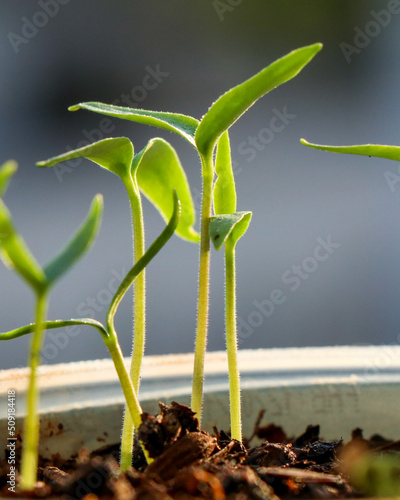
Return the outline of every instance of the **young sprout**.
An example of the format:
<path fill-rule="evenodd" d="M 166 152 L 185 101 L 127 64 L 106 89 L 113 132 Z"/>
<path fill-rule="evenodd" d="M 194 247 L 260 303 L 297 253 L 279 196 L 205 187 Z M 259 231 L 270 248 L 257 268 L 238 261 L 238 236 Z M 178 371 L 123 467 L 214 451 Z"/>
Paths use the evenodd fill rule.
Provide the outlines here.
<path fill-rule="evenodd" d="M 236 295 L 235 247 L 237 242 L 246 231 L 252 216 L 251 212 L 236 212 L 236 192 L 231 160 L 230 144 L 228 132 L 225 132 L 218 142 L 215 164 L 217 179 L 214 186 L 213 195 L 214 210 L 215 216 L 210 219 L 210 237 L 217 251 L 225 244 L 225 323 L 230 393 L 230 407 L 231 437 L 242 442 L 241 419 L 240 376 L 237 357 Z"/>
<path fill-rule="evenodd" d="M 212 191 L 215 172 L 214 159 L 214 150 L 219 139 L 238 119 L 246 111 L 260 98 L 271 90 L 295 77 L 313 58 L 322 48 L 322 44 L 314 44 L 293 51 L 276 61 L 248 80 L 222 95 L 211 107 L 200 121 L 186 115 L 135 109 L 94 102 L 80 103 L 69 108 L 73 111 L 84 109 L 106 115 L 157 127 L 176 133 L 187 140 L 197 151 L 201 160 L 203 185 L 202 192 L 199 278 L 196 337 L 191 406 L 201 423 L 202 401 L 203 397 L 204 363 L 207 340 L 209 305 L 210 242 L 209 227 L 212 204 Z"/>
<path fill-rule="evenodd" d="M 121 283 L 112 300 L 107 315 L 106 326 L 96 320 L 89 318 L 84 318 L 67 320 L 45 321 L 41 324 L 43 330 L 76 325 L 84 325 L 91 326 L 99 331 L 105 344 L 111 355 L 124 395 L 129 414 L 134 426 L 137 428 L 141 425 L 141 418 L 142 410 L 134 386 L 126 368 L 114 324 L 114 320 L 119 304 L 134 281 L 138 276 L 172 236 L 177 228 L 180 218 L 180 204 L 175 190 L 173 193 L 173 212 L 169 223 L 160 235 L 153 243 L 145 253 L 134 265 Z M 34 332 L 37 328 L 36 324 L 31 324 L 11 331 L 0 334 L 0 340 L 10 340 Z M 145 449 L 143 448 L 147 461 L 151 462 Z"/>
<path fill-rule="evenodd" d="M 79 149 L 71 151 L 38 163 L 39 167 L 51 167 L 61 162 L 77 158 L 86 158 L 120 177 L 127 191 L 130 204 L 133 230 L 133 262 L 138 262 L 143 256 L 145 247 L 144 228 L 140 190 L 155 205 L 165 220 L 169 219 L 173 213 L 174 205 L 171 193 L 175 188 L 182 207 L 182 214 L 176 232 L 180 237 L 197 243 L 199 237 L 193 228 L 195 213 L 187 179 L 174 149 L 167 141 L 157 138 L 151 140 L 142 151 L 134 155 L 134 146 L 127 137 L 105 139 Z M 145 270 L 136 278 L 134 292 L 134 317 L 133 340 L 130 374 L 136 393 L 139 394 L 140 375 L 145 346 Z M 124 471 L 131 467 L 133 450 L 134 426 L 129 412 L 125 412 L 121 444 L 121 466 Z"/>
<path fill-rule="evenodd" d="M 1 198 L 0 201 L 0 256 L 4 262 L 15 270 L 32 288 L 36 298 L 35 313 L 35 325 L 29 354 L 28 365 L 30 369 L 29 387 L 27 393 L 27 412 L 24 425 L 24 436 L 22 453 L 21 476 L 21 487 L 26 490 L 33 489 L 36 479 L 36 473 L 38 461 L 39 426 L 38 407 L 39 392 L 37 378 L 37 369 L 40 363 L 41 350 L 44 338 L 44 329 L 43 325 L 46 320 L 49 293 L 52 286 L 86 252 L 96 236 L 100 225 L 103 203 L 101 195 L 97 195 L 93 200 L 89 214 L 81 227 L 66 247 L 48 264 L 42 268 L 33 257 L 24 241 L 14 226 L 11 215 Z M 10 178 L 16 172 L 16 164 L 8 162 L 0 170 L 0 193 L 3 194 Z"/>

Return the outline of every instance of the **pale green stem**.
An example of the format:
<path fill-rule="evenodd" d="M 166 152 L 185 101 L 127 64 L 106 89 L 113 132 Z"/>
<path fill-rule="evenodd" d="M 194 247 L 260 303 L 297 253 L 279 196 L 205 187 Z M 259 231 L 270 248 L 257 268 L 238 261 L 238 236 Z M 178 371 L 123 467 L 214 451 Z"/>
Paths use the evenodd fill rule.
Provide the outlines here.
<path fill-rule="evenodd" d="M 113 360 L 125 398 L 128 411 L 124 414 L 129 416 L 130 420 L 132 421 L 133 427 L 138 429 L 141 423 L 141 419 L 142 409 L 132 382 L 124 363 L 123 355 L 119 344 L 115 330 L 113 330 L 109 335 L 106 344 Z M 148 464 L 149 464 L 153 461 L 150 457 L 144 445 L 142 443 L 142 449 Z M 130 461 L 128 468 L 132 467 Z"/>
<path fill-rule="evenodd" d="M 130 375 L 136 394 L 139 394 L 140 379 L 140 375 L 145 346 L 145 271 L 143 270 L 136 278 L 134 286 L 134 304 L 133 313 L 134 317 L 133 338 L 133 345 L 130 369 Z M 145 243 L 143 215 L 140 192 L 135 180 L 129 179 L 125 184 L 128 194 L 131 207 L 133 231 L 133 246 L 134 264 L 143 256 L 145 250 Z M 124 471 L 128 470 L 131 466 L 133 454 L 134 430 L 134 425 L 129 412 L 125 411 L 124 418 L 121 442 L 121 469 Z"/>
<path fill-rule="evenodd" d="M 119 378 L 120 383 L 124 394 L 129 412 L 133 425 L 137 428 L 140 426 L 142 409 L 136 393 L 134 387 L 124 363 L 123 355 L 119 344 L 116 338 L 115 332 L 111 335 L 109 331 L 109 336 L 105 342 L 110 353 Z"/>
<path fill-rule="evenodd" d="M 195 346 L 195 351 L 193 375 L 191 408 L 196 415 L 201 426 L 203 394 L 204 372 L 204 365 L 207 342 L 208 316 L 209 314 L 210 252 L 209 224 L 211 215 L 212 199 L 213 169 L 212 155 L 207 158 L 202 157 L 203 177 L 202 209 L 201 214 L 201 230 L 200 253 L 199 276 L 198 299 L 197 324 Z"/>
<path fill-rule="evenodd" d="M 236 287 L 235 264 L 235 244 L 228 241 L 225 244 L 225 313 L 226 339 L 228 363 L 230 394 L 230 409 L 231 431 L 231 438 L 242 442 L 241 417 L 240 377 L 239 372 L 237 354 L 237 337 L 236 314 Z"/>
<path fill-rule="evenodd" d="M 46 319 L 47 307 L 47 289 L 38 293 L 36 301 L 35 322 L 35 327 L 34 334 L 32 338 L 28 362 L 30 369 L 29 387 L 28 388 L 26 404 L 27 409 L 24 423 L 24 427 L 21 469 L 21 487 L 25 490 L 32 490 L 35 486 L 38 462 L 39 430 L 40 425 L 38 412 L 39 396 L 39 392 L 37 376 L 37 369 L 40 364 L 41 358 L 41 352 L 44 336 L 43 323 Z"/>

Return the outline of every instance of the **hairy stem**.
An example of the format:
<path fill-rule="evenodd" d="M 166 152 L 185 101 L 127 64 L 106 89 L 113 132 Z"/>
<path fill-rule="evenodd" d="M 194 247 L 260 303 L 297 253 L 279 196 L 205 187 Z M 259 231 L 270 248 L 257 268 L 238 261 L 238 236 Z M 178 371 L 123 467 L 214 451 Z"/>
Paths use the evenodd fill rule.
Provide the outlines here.
<path fill-rule="evenodd" d="M 142 409 L 131 379 L 125 366 L 122 352 L 117 337 L 115 330 L 114 331 L 109 332 L 109 336 L 105 342 L 113 360 L 124 395 L 126 402 L 126 408 L 129 410 L 125 412 L 125 416 L 129 414 L 129 417 L 132 422 L 133 428 L 140 428 Z M 148 464 L 152 462 L 152 461 L 144 445 L 142 443 L 142 449 Z"/>
<path fill-rule="evenodd" d="M 212 155 L 208 157 L 202 157 L 203 177 L 202 209 L 201 214 L 201 230 L 200 253 L 199 276 L 198 299 L 197 324 L 195 346 L 195 351 L 193 375 L 191 408 L 195 412 L 201 426 L 203 393 L 204 373 L 204 364 L 207 341 L 208 318 L 209 312 L 210 258 L 210 248 L 209 223 L 211 215 L 212 197 L 213 169 Z"/>
<path fill-rule="evenodd" d="M 231 438 L 242 442 L 241 417 L 240 379 L 237 356 L 237 338 L 236 315 L 236 298 L 235 253 L 235 245 L 228 240 L 225 245 L 225 312 L 226 340 L 228 363 L 230 394 L 230 410 L 231 432 Z"/>
<path fill-rule="evenodd" d="M 141 425 L 141 417 L 142 409 L 132 382 L 125 366 L 121 349 L 115 334 L 111 334 L 106 343 L 108 349 L 110 353 L 119 378 L 120 383 L 125 397 L 130 416 L 134 426 L 137 428 Z"/>
<path fill-rule="evenodd" d="M 26 404 L 27 410 L 24 425 L 24 437 L 22 453 L 21 474 L 21 487 L 25 490 L 32 490 L 35 486 L 38 462 L 39 430 L 40 423 L 38 414 L 39 394 L 37 375 L 37 369 L 40 364 L 41 358 L 41 352 L 44 336 L 43 323 L 46 318 L 48 301 L 47 294 L 47 290 L 38 293 L 36 301 L 35 322 L 35 327 L 34 334 L 32 338 L 28 362 L 30 369 L 29 387 L 28 388 Z"/>
<path fill-rule="evenodd" d="M 145 346 L 145 271 L 143 270 L 136 278 L 134 286 L 134 304 L 133 313 L 134 317 L 133 336 L 133 345 L 130 369 L 130 377 L 137 395 L 139 393 L 140 381 L 140 375 Z M 139 189 L 136 182 L 131 177 L 125 184 L 128 194 L 131 207 L 133 231 L 133 246 L 134 264 L 143 256 L 145 249 L 145 242 L 143 216 L 141 200 Z M 121 469 L 124 471 L 128 470 L 131 466 L 133 454 L 134 426 L 130 413 L 125 410 L 121 442 Z"/>

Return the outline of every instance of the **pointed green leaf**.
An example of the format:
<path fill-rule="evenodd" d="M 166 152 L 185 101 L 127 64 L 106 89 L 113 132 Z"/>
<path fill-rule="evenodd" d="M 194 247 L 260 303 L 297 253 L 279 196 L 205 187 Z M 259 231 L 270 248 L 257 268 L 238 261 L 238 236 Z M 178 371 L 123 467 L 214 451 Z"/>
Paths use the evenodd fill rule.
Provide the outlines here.
<path fill-rule="evenodd" d="M 50 285 L 66 272 L 88 249 L 91 244 L 94 240 L 100 226 L 103 207 L 103 199 L 101 195 L 96 195 L 93 200 L 89 213 L 86 219 L 75 235 L 66 247 L 49 263 L 45 266 L 44 271 Z"/>
<path fill-rule="evenodd" d="M 216 173 L 218 177 L 214 185 L 213 192 L 214 211 L 216 215 L 221 214 L 230 214 L 236 212 L 236 196 L 235 183 L 231 160 L 231 153 L 229 137 L 229 132 L 225 131 L 218 141 L 216 154 L 215 167 Z"/>
<path fill-rule="evenodd" d="M 225 93 L 215 102 L 203 117 L 197 129 L 195 137 L 197 146 L 201 154 L 208 156 L 212 153 L 219 137 L 238 120 L 240 116 L 260 98 L 271 90 L 295 77 L 313 58 L 322 49 L 322 44 L 317 43 L 293 51 L 276 61 L 248 80 Z"/>
<path fill-rule="evenodd" d="M 98 102 L 86 102 L 68 107 L 70 111 L 75 111 L 79 109 L 84 109 L 105 115 L 118 118 L 136 122 L 151 126 L 153 126 L 177 133 L 186 139 L 196 148 L 194 136 L 199 122 L 195 118 L 181 114 L 165 112 L 160 112 L 110 105 Z"/>
<path fill-rule="evenodd" d="M 171 193 L 175 188 L 181 205 L 181 216 L 179 224 L 176 230 L 176 234 L 182 238 L 194 242 L 199 242 L 200 238 L 198 234 L 193 228 L 195 221 L 195 209 L 186 175 L 181 164 L 174 148 L 166 141 L 160 138 L 156 138 L 149 141 L 145 148 L 139 153 L 135 157 L 132 164 L 132 168 L 134 175 L 136 172 L 136 178 L 140 189 L 159 211 L 165 221 L 169 221 L 174 209 L 174 202 Z"/>
<path fill-rule="evenodd" d="M 304 139 L 301 139 L 300 142 L 305 145 L 315 149 L 323 150 L 336 153 L 351 154 L 378 157 L 398 161 L 400 161 L 400 147 L 398 146 L 379 145 L 371 144 L 360 145 L 344 146 L 335 146 L 321 145 L 310 143 Z"/>
<path fill-rule="evenodd" d="M 249 225 L 252 216 L 252 212 L 236 212 L 231 214 L 222 214 L 212 217 L 211 216 L 209 229 L 210 237 L 216 250 L 219 250 L 228 239 L 234 246 L 240 238 L 244 235 Z"/>
<path fill-rule="evenodd" d="M 54 157 L 44 161 L 38 162 L 36 166 L 43 167 L 51 167 L 61 162 L 79 158 L 85 158 L 90 160 L 104 168 L 112 172 L 122 178 L 126 178 L 129 174 L 134 153 L 133 145 L 129 139 L 125 137 L 110 138 L 99 141 L 95 143 Z"/>
<path fill-rule="evenodd" d="M 13 176 L 17 169 L 17 164 L 14 160 L 9 160 L 0 167 L 0 196 L 1 198 L 4 194 L 8 186 L 10 180 L 12 176 Z"/>
<path fill-rule="evenodd" d="M 43 330 L 55 329 L 58 328 L 78 325 L 91 326 L 97 329 L 101 333 L 103 337 L 109 337 L 105 328 L 101 323 L 94 319 L 90 318 L 83 318 L 81 319 L 62 320 L 46 321 L 43 324 Z M 34 332 L 36 328 L 35 322 L 8 332 L 0 333 L 0 341 L 5 340 L 11 340 Z"/>
<path fill-rule="evenodd" d="M 21 277 L 31 285 L 36 292 L 42 290 L 46 283 L 46 278 L 43 271 L 29 250 L 24 240 L 19 234 L 14 226 L 11 215 L 4 203 L 0 199 L 0 257 L 7 266 L 14 269 Z"/>

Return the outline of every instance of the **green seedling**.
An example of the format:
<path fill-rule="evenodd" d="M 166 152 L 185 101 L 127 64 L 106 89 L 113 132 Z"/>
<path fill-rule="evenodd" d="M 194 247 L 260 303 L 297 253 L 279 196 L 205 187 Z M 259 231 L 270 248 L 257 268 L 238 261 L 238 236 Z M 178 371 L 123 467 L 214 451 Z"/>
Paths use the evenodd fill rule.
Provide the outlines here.
<path fill-rule="evenodd" d="M 35 323 L 29 355 L 28 364 L 30 371 L 29 385 L 27 395 L 27 414 L 25 419 L 21 471 L 21 485 L 23 489 L 29 490 L 33 489 L 36 479 L 36 473 L 38 461 L 39 425 L 38 408 L 39 392 L 37 378 L 37 369 L 40 363 L 41 350 L 44 338 L 44 325 L 47 313 L 49 292 L 54 283 L 71 268 L 74 263 L 81 258 L 95 238 L 100 225 L 103 203 L 101 195 L 97 195 L 93 200 L 89 214 L 84 223 L 69 243 L 52 261 L 42 268 L 35 259 L 16 229 L 10 213 L 2 200 L 0 198 L 0 256 L 7 265 L 13 268 L 32 289 L 36 297 L 35 314 Z M 7 185 L 11 177 L 15 172 L 17 167 L 14 162 L 7 162 L 0 170 L 0 193 L 4 194 Z"/>
<path fill-rule="evenodd" d="M 182 207 L 182 215 L 175 232 L 182 238 L 196 243 L 200 238 L 193 228 L 195 217 L 194 206 L 186 176 L 173 147 L 165 140 L 158 138 L 152 139 L 141 152 L 134 155 L 134 146 L 128 138 L 121 137 L 103 140 L 38 163 L 39 167 L 51 167 L 61 162 L 77 158 L 86 158 L 120 177 L 126 189 L 130 203 L 133 232 L 133 262 L 137 262 L 143 257 L 145 245 L 144 225 L 140 190 L 154 204 L 166 221 L 170 218 L 174 210 L 174 205 L 171 193 L 175 188 Z M 134 314 L 133 345 L 130 372 L 130 376 L 137 394 L 139 393 L 140 375 L 145 346 L 145 270 L 136 277 L 134 293 Z M 125 412 L 121 444 L 121 466 L 124 471 L 131 467 L 135 427 L 129 412 Z"/>
<path fill-rule="evenodd" d="M 69 108 L 73 111 L 84 109 L 105 115 L 153 126 L 176 133 L 188 141 L 197 151 L 201 160 L 203 185 L 202 194 L 199 277 L 197 319 L 191 407 L 201 422 L 204 374 L 204 363 L 207 340 L 208 319 L 209 311 L 210 237 L 209 226 L 212 213 L 213 185 L 215 173 L 214 150 L 221 137 L 257 100 L 273 89 L 295 77 L 314 57 L 322 48 L 322 44 L 314 44 L 293 51 L 270 65 L 248 80 L 225 93 L 214 103 L 200 121 L 192 117 L 181 114 L 141 110 L 95 102 L 80 103 Z"/>
<path fill-rule="evenodd" d="M 225 132 L 219 140 L 216 153 L 215 168 L 217 178 L 214 185 L 213 200 L 215 217 L 211 217 L 209 229 L 211 240 L 217 251 L 225 244 L 225 323 L 230 393 L 230 407 L 231 437 L 242 442 L 241 417 L 240 379 L 237 356 L 236 280 L 235 261 L 235 247 L 237 242 L 246 231 L 252 216 L 251 212 L 236 212 L 236 192 L 231 160 L 231 153 L 228 132 Z"/>
<path fill-rule="evenodd" d="M 43 330 L 78 325 L 92 326 L 99 331 L 104 342 L 111 355 L 124 395 L 129 414 L 135 428 L 140 427 L 142 410 L 133 383 L 125 366 L 123 357 L 114 323 L 114 319 L 120 303 L 125 295 L 132 285 L 134 281 L 166 243 L 171 238 L 178 226 L 180 218 L 180 204 L 176 193 L 174 190 L 173 201 L 173 210 L 170 221 L 164 230 L 143 255 L 133 266 L 121 283 L 112 300 L 107 314 L 105 326 L 98 321 L 91 318 L 85 318 L 66 320 L 44 321 L 40 324 Z M 37 324 L 31 324 L 11 331 L 0 334 L 0 340 L 11 340 L 32 333 L 36 332 Z M 147 461 L 150 462 L 150 460 L 144 447 L 143 448 Z M 32 489 L 32 484 L 26 487 L 26 489 Z"/>

